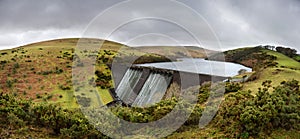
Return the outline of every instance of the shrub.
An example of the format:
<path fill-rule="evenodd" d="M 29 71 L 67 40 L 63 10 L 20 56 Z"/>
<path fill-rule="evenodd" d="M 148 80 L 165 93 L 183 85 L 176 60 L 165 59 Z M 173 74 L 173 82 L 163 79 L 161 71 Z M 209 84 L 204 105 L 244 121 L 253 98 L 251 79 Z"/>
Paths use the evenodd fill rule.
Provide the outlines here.
<path fill-rule="evenodd" d="M 111 82 L 109 82 L 113 79 L 112 78 L 110 74 L 108 75 L 104 74 L 102 71 L 96 70 L 95 73 L 97 77 L 96 82 L 95 80 L 96 86 L 99 86 L 103 89 L 110 88 L 111 86 Z M 88 82 L 92 85 L 94 82 L 94 78 L 93 78 Z"/>
<path fill-rule="evenodd" d="M 36 94 L 36 98 L 39 99 L 43 97 L 39 94 Z"/>
<path fill-rule="evenodd" d="M 237 92 L 238 91 L 242 88 L 242 84 L 241 83 L 227 82 L 225 86 L 225 93 L 233 92 Z"/>
<path fill-rule="evenodd" d="M 96 130 L 93 126 L 89 124 L 89 122 L 79 110 L 67 110 L 63 109 L 59 106 L 52 104 L 45 103 L 33 104 L 32 102 L 25 100 L 20 100 L 10 95 L 1 93 L 0 96 L 0 122 L 1 126 L 7 125 L 11 126 L 15 128 L 19 128 L 23 127 L 27 125 L 47 128 L 53 130 L 54 134 L 61 138 L 63 137 L 72 138 L 104 138 L 105 136 Z"/>
<path fill-rule="evenodd" d="M 16 69 L 20 67 L 19 63 L 15 63 L 13 67 L 14 68 Z"/>
<path fill-rule="evenodd" d="M 59 88 L 62 90 L 70 90 L 72 88 L 69 86 L 59 85 Z"/>
<path fill-rule="evenodd" d="M 10 112 L 7 114 L 7 118 L 10 128 L 12 126 L 16 128 L 19 128 L 24 126 L 25 124 L 25 122 L 16 115 L 14 113 Z"/>
<path fill-rule="evenodd" d="M 44 71 L 38 72 L 38 74 L 43 75 L 48 75 L 53 73 L 53 71 L 49 70 L 51 71 Z"/>
<path fill-rule="evenodd" d="M 288 130 L 292 128 L 293 129 L 299 129 L 298 125 L 300 124 L 300 105 L 298 102 L 300 101 L 299 94 L 300 96 L 298 81 L 294 80 L 285 82 L 282 82 L 280 86 L 275 87 L 272 93 L 269 92 L 269 88 L 271 87 L 271 81 L 267 81 L 263 82 L 263 88 L 259 88 L 258 94 L 254 97 L 250 95 L 250 92 L 239 92 L 235 94 L 230 94 L 226 99 L 218 113 L 217 124 L 223 130 L 228 133 L 229 137 L 239 137 L 245 135 L 255 136 L 262 132 L 269 133 L 274 129 L 283 128 Z"/>
<path fill-rule="evenodd" d="M 60 74 L 63 73 L 63 69 L 58 69 L 60 68 L 56 67 L 55 72 L 56 74 Z"/>
<path fill-rule="evenodd" d="M 7 55 L 9 53 L 5 52 L 2 52 L 1 55 Z"/>
<path fill-rule="evenodd" d="M 1 61 L 0 60 L 0 64 L 4 65 L 5 64 L 9 62 L 5 60 Z"/>
<path fill-rule="evenodd" d="M 8 88 L 12 88 L 13 84 L 14 83 L 10 80 L 6 80 L 6 85 Z"/>

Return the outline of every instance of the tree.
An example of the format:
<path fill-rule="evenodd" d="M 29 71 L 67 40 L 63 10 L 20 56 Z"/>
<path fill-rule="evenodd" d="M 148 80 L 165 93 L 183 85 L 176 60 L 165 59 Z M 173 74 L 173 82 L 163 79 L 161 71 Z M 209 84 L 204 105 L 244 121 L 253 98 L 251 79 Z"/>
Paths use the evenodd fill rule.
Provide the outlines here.
<path fill-rule="evenodd" d="M 276 51 L 285 55 L 289 57 L 292 57 L 296 55 L 297 53 L 297 51 L 295 49 L 287 48 L 279 46 L 277 48 L 276 46 Z"/>
<path fill-rule="evenodd" d="M 266 49 L 270 49 L 272 47 L 270 45 L 269 45 L 262 46 Z"/>
<path fill-rule="evenodd" d="M 271 46 L 271 50 L 274 51 L 275 47 L 276 46 Z"/>

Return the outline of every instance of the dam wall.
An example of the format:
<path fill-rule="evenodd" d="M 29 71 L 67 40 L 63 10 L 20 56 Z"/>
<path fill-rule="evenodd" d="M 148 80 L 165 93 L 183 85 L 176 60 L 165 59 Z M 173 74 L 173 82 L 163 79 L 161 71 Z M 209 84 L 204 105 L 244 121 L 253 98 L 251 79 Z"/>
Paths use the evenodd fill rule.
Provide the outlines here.
<path fill-rule="evenodd" d="M 190 87 L 200 85 L 205 82 L 212 81 L 223 81 L 228 77 L 222 77 L 200 74 L 187 72 L 156 68 L 151 67 L 131 66 L 133 67 L 123 67 L 117 68 L 117 71 L 123 71 L 123 73 L 117 72 L 117 74 L 114 74 L 114 82 L 116 87 L 115 90 L 110 90 L 111 94 L 115 100 L 122 101 L 123 104 L 137 106 L 146 106 L 160 101 L 166 94 L 167 90 L 172 83 L 177 83 L 181 88 L 181 90 L 186 89 Z"/>

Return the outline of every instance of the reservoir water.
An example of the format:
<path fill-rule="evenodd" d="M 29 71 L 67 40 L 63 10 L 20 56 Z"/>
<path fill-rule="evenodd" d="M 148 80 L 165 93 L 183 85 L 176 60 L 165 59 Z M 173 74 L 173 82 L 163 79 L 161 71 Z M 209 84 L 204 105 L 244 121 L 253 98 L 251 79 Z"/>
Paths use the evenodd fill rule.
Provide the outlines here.
<path fill-rule="evenodd" d="M 135 66 L 150 67 L 162 69 L 174 70 L 187 72 L 200 74 L 211 75 L 226 77 L 231 77 L 237 75 L 239 70 L 244 69 L 248 72 L 252 72 L 252 69 L 242 65 L 234 63 L 228 62 L 213 61 L 197 58 L 182 58 L 175 62 L 166 62 L 156 63 L 138 64 Z"/>

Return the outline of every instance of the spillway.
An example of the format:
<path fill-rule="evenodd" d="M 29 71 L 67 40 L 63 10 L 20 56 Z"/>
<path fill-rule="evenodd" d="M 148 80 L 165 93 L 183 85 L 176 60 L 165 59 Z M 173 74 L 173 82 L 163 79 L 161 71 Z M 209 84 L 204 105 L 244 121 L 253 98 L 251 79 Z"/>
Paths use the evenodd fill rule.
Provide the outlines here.
<path fill-rule="evenodd" d="M 157 73 L 152 72 L 143 86 L 137 97 L 133 103 L 132 106 L 144 107 L 149 105 L 154 104 L 160 101 L 163 97 L 164 96 L 169 84 L 170 84 L 171 79 L 171 75 L 167 74 Z"/>
<path fill-rule="evenodd" d="M 117 88 L 115 92 L 116 92 L 117 96 L 124 102 L 128 104 L 133 102 L 137 95 L 133 90 L 138 83 L 138 82 L 142 75 L 142 71 L 141 70 L 133 69 L 128 69 L 122 79 Z"/>

